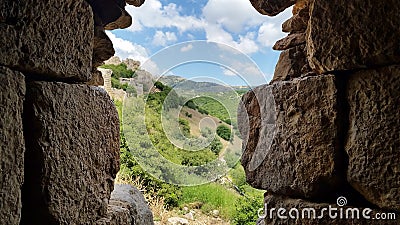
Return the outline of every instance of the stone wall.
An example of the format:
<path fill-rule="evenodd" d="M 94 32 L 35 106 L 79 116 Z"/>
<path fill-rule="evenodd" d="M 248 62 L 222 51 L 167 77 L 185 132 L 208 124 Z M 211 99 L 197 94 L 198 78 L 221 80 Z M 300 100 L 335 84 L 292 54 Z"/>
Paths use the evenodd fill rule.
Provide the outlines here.
<path fill-rule="evenodd" d="M 329 1 L 315 0 L 251 0 L 252 4 L 260 13 L 272 16 L 293 5 L 293 17 L 283 23 L 282 30 L 290 34 L 275 44 L 274 49 L 283 51 L 276 66 L 274 77 L 270 84 L 258 87 L 243 96 L 239 109 L 239 127 L 244 137 L 242 163 L 245 168 L 247 180 L 252 186 L 266 190 L 265 201 L 269 208 L 313 208 L 318 209 L 330 207 L 356 207 L 361 209 L 370 208 L 376 213 L 395 213 L 398 220 L 332 220 L 328 218 L 309 220 L 278 218 L 275 213 L 272 218 L 259 219 L 258 224 L 399 224 L 400 218 L 400 49 L 398 38 L 400 34 L 398 14 L 400 7 L 394 0 L 377 1 L 361 0 L 333 0 Z M 337 202 L 339 196 L 348 198 L 345 205 Z"/>
<path fill-rule="evenodd" d="M 95 68 L 115 53 L 111 42 L 105 33 L 105 29 L 125 28 L 131 24 L 131 18 L 125 9 L 125 0 L 106 0 L 98 1 L 90 0 L 36 1 L 28 0 L 16 1 L 6 0 L 0 2 L 0 92 L 0 225 L 35 224 L 49 225 L 70 224 L 153 224 L 151 212 L 139 192 L 127 187 L 121 199 L 110 201 L 116 175 L 119 169 L 119 123 L 118 114 L 112 100 L 104 90 L 91 85 L 103 85 L 102 74 Z M 145 1 L 137 0 L 128 2 L 139 7 Z"/>

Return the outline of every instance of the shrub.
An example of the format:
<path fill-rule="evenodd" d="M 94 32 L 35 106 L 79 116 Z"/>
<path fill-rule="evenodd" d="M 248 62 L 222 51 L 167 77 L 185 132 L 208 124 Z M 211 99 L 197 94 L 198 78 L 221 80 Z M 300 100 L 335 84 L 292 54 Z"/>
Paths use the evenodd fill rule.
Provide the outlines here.
<path fill-rule="evenodd" d="M 230 128 L 224 125 L 219 125 L 221 126 L 218 126 L 216 131 L 217 135 L 224 139 L 224 140 L 229 141 L 233 140 L 233 136 Z"/>
<path fill-rule="evenodd" d="M 234 224 L 239 225 L 254 225 L 256 222 L 258 218 L 258 210 L 263 207 L 263 203 L 262 198 L 258 199 L 259 198 L 241 198 L 237 200 L 235 205 L 236 209 L 233 219 Z"/>
<path fill-rule="evenodd" d="M 217 155 L 219 155 L 220 151 L 222 150 L 223 146 L 220 140 L 218 139 L 220 138 L 217 138 L 213 139 L 213 140 L 210 145 L 210 150 Z"/>
<path fill-rule="evenodd" d="M 122 63 L 118 65 L 103 65 L 99 68 L 110 69 L 113 71 L 112 77 L 115 77 L 116 79 L 123 78 L 133 78 L 136 76 L 135 72 L 127 68 L 126 64 Z"/>

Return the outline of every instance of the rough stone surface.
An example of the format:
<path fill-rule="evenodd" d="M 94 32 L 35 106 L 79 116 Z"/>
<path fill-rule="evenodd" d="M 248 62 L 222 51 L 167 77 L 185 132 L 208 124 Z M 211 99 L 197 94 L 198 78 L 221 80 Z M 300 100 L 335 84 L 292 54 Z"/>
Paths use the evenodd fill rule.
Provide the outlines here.
<path fill-rule="evenodd" d="M 0 125 L 0 218 L 1 224 L 10 225 L 19 224 L 21 212 L 21 188 L 24 177 L 23 173 L 24 161 L 24 150 L 25 148 L 23 139 L 22 118 L 23 104 L 25 92 L 25 82 L 24 77 L 21 73 L 13 71 L 7 68 L 0 66 Z"/>
<path fill-rule="evenodd" d="M 113 186 L 114 179 L 119 169 L 119 123 L 118 114 L 112 101 L 103 89 L 84 85 L 74 85 L 52 82 L 28 82 L 24 114 L 24 132 L 26 140 L 25 167 L 25 180 L 23 188 L 23 195 L 22 224 L 93 224 L 99 219 L 106 216 L 108 202 Z"/>
<path fill-rule="evenodd" d="M 400 23 L 399 17 L 400 5 L 397 0 L 387 0 L 378 2 L 374 0 L 356 0 L 352 1 L 342 0 L 320 1 L 314 0 L 310 8 L 310 20 L 307 33 L 307 49 L 310 65 L 317 73 L 321 73 L 338 70 L 349 70 L 383 65 L 400 64 L 400 57 L 399 31 Z"/>
<path fill-rule="evenodd" d="M 297 33 L 303 33 L 306 31 L 308 22 L 309 20 L 309 8 L 308 7 L 301 9 L 299 12 L 289 19 L 282 24 L 282 31 L 285 32 L 290 33 L 288 32 Z"/>
<path fill-rule="evenodd" d="M 251 3 L 256 10 L 260 13 L 265 15 L 274 16 L 278 14 L 291 6 L 296 3 L 296 0 L 250 0 Z"/>
<path fill-rule="evenodd" d="M 305 45 L 302 45 L 283 51 L 280 56 L 277 64 L 275 68 L 274 75 L 273 79 L 271 83 L 278 81 L 286 81 L 295 78 L 312 71 L 309 67 L 305 50 Z"/>
<path fill-rule="evenodd" d="M 151 211 L 148 205 L 140 191 L 130 185 L 124 184 L 116 184 L 112 193 L 110 201 L 110 205 L 119 206 L 129 210 L 130 211 L 131 219 L 133 224 L 148 225 L 152 225 L 154 224 L 153 220 L 153 216 Z"/>
<path fill-rule="evenodd" d="M 126 0 L 126 3 L 132 5 L 136 6 L 137 7 L 141 6 L 145 1 L 146 0 Z"/>
<path fill-rule="evenodd" d="M 124 9 L 126 4 L 125 0 L 87 0 L 90 5 L 92 6 L 93 10 L 96 20 L 96 24 L 103 27 L 108 30 L 116 29 L 121 28 L 121 29 L 129 27 L 132 23 L 132 19 L 128 12 Z"/>
<path fill-rule="evenodd" d="M 88 82 L 85 84 L 92 86 L 104 86 L 104 79 L 101 72 L 99 70 L 95 69 L 94 70 L 93 72 L 92 70 L 92 79 Z"/>
<path fill-rule="evenodd" d="M 153 86 L 154 82 L 153 81 L 153 75 L 150 73 L 144 70 L 140 70 L 140 69 L 136 71 L 136 75 L 137 75 L 134 79 L 135 82 L 139 84 L 143 84 L 143 90 L 146 92 L 150 90 Z"/>
<path fill-rule="evenodd" d="M 127 69 L 129 69 L 135 71 L 139 69 L 141 65 L 140 61 L 135 60 L 127 58 L 128 59 L 123 60 L 123 63 L 127 65 Z"/>
<path fill-rule="evenodd" d="M 392 66 L 374 70 L 360 71 L 350 76 L 347 96 L 350 108 L 350 113 L 349 118 L 350 124 L 346 148 L 349 157 L 348 178 L 350 184 L 364 196 L 369 201 L 380 207 L 400 211 L 400 118 L 399 114 L 400 110 L 400 66 Z"/>
<path fill-rule="evenodd" d="M 4 0 L 0 2 L 0 34 L 0 51 L 4 57 L 0 57 L 0 64 L 27 73 L 24 75 L 33 74 L 38 74 L 42 77 L 61 80 L 84 81 L 90 80 L 92 64 L 93 38 L 93 16 L 91 8 L 85 0 L 43 1 L 26 0 L 22 1 Z"/>
<path fill-rule="evenodd" d="M 123 29 L 128 28 L 132 23 L 132 18 L 129 14 L 125 9 L 122 9 L 121 12 L 121 16 L 116 20 L 112 22 L 105 25 L 104 27 L 106 30 Z"/>
<path fill-rule="evenodd" d="M 267 217 L 264 219 L 260 219 L 257 221 L 257 225 L 282 225 L 280 224 L 313 225 L 338 224 L 345 225 L 373 224 L 380 225 L 392 225 L 399 224 L 400 219 L 394 220 L 374 220 L 376 213 L 394 213 L 389 211 L 384 211 L 377 209 L 363 208 L 346 205 L 341 207 L 334 203 L 315 203 L 300 199 L 293 199 L 281 196 L 270 194 L 266 194 L 265 198 L 264 215 Z M 290 219 L 289 212 L 292 208 L 299 210 L 299 219 Z M 289 218 L 286 219 L 277 217 L 277 212 L 280 207 L 286 210 L 283 214 Z M 337 218 L 331 218 L 329 215 L 329 207 L 338 209 L 330 214 L 334 216 L 336 211 Z M 355 213 L 353 218 L 352 208 L 356 208 L 359 212 L 359 217 L 357 220 L 357 214 Z M 362 214 L 364 209 L 371 219 L 365 219 Z M 316 214 L 308 213 L 308 209 L 315 209 Z M 272 214 L 271 218 L 269 214 L 272 208 L 277 208 Z M 323 209 L 325 209 L 323 218 L 319 218 Z M 302 213 L 305 208 L 305 219 L 302 219 Z M 293 210 L 291 215 L 295 216 L 296 214 L 294 210 Z M 343 213 L 340 220 L 340 209 Z M 267 209 L 268 215 L 265 215 L 265 208 Z M 349 219 L 346 218 L 346 211 L 348 216 Z M 367 213 L 369 210 L 373 210 L 369 213 Z"/>
<path fill-rule="evenodd" d="M 293 8 L 292 12 L 294 16 L 295 15 L 299 13 L 302 9 L 307 8 L 310 2 L 310 0 L 297 0 L 293 7 Z"/>
<path fill-rule="evenodd" d="M 305 33 L 292 33 L 294 34 L 290 34 L 286 37 L 282 39 L 277 41 L 273 47 L 274 50 L 286 50 L 290 48 L 305 44 Z"/>
<path fill-rule="evenodd" d="M 107 65 L 118 65 L 122 63 L 121 59 L 117 56 L 112 56 L 112 57 L 105 61 L 104 63 Z"/>
<path fill-rule="evenodd" d="M 241 160 L 246 172 L 247 182 L 254 187 L 271 191 L 278 194 L 308 198 L 326 196 L 333 193 L 341 184 L 340 176 L 344 176 L 344 170 L 341 164 L 345 161 L 341 156 L 339 146 L 340 120 L 338 102 L 338 96 L 335 77 L 330 75 L 300 78 L 289 82 L 279 82 L 272 85 L 261 86 L 244 95 L 239 107 L 238 116 L 238 122 L 241 133 L 244 138 L 243 143 L 244 152 Z"/>
<path fill-rule="evenodd" d="M 115 51 L 113 47 L 113 44 L 109 38 L 106 34 L 103 27 L 97 26 L 95 28 L 94 42 L 93 59 L 93 67 L 95 68 L 103 64 L 103 62 L 111 57 L 115 54 Z"/>
<path fill-rule="evenodd" d="M 119 206 L 109 205 L 108 208 L 107 213 L 107 217 L 96 221 L 96 225 L 131 225 L 136 223 L 132 223 L 132 219 L 129 210 L 125 208 Z"/>

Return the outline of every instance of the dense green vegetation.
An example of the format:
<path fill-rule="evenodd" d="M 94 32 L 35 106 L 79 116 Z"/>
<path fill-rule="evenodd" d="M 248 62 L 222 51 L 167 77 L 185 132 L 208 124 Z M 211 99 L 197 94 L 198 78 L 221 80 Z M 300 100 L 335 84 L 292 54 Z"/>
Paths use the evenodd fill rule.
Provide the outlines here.
<path fill-rule="evenodd" d="M 136 76 L 135 72 L 127 68 L 126 64 L 122 63 L 118 65 L 114 65 L 110 64 L 100 66 L 100 68 L 108 69 L 112 69 L 112 74 L 111 79 L 112 87 L 117 89 L 121 89 L 128 92 L 130 94 L 136 94 L 136 92 L 135 88 L 131 86 L 127 83 L 121 84 L 120 80 L 118 79 L 123 78 L 133 78 Z"/>
<path fill-rule="evenodd" d="M 201 208 L 204 212 L 208 213 L 215 209 L 220 211 L 221 216 L 227 219 L 233 218 L 235 211 L 235 205 L 237 201 L 242 197 L 233 190 L 228 189 L 224 186 L 220 184 L 214 183 L 204 184 L 204 185 L 189 187 L 182 187 L 182 196 L 180 202 L 181 206 L 182 205 L 190 203 L 197 202 L 201 204 Z"/>
<path fill-rule="evenodd" d="M 190 132 L 189 114 L 182 113 L 182 118 L 177 119 L 176 124 L 172 122 L 172 115 L 181 115 L 178 111 L 185 101 L 169 87 L 159 82 L 155 84 L 157 91 L 152 92 L 143 98 L 134 97 L 124 100 L 124 113 L 122 117 L 122 102 L 116 102 L 120 117 L 123 118 L 125 126 L 121 130 L 121 168 L 118 176 L 124 180 L 139 180 L 144 185 L 151 196 L 162 196 L 165 205 L 168 209 L 193 203 L 200 203 L 200 208 L 205 214 L 216 209 L 220 211 L 220 216 L 234 224 L 254 224 L 257 218 L 257 210 L 262 207 L 262 192 L 252 188 L 246 183 L 243 168 L 237 163 L 238 153 L 230 149 L 225 149 L 219 137 L 215 136 L 212 130 L 208 128 L 201 130 L 201 137 L 194 138 Z M 222 174 L 220 167 L 211 163 L 217 159 L 223 153 L 227 165 L 232 168 L 226 178 L 231 182 L 217 183 L 210 183 L 198 186 L 186 187 L 169 184 L 159 179 L 178 184 L 180 179 L 195 183 L 214 176 L 214 174 Z M 196 146 L 206 143 L 211 143 L 199 151 L 188 151 L 178 147 L 170 142 L 171 137 L 184 146 Z M 191 166 L 195 169 L 192 173 L 187 174 L 166 163 L 167 160 L 178 165 Z M 227 139 L 232 141 L 233 135 L 230 128 L 224 125 L 218 135 Z M 212 166 L 197 168 L 192 166 L 198 166 L 208 163 Z M 163 124 L 162 117 L 168 122 Z M 194 104 L 195 110 L 199 108 Z"/>
<path fill-rule="evenodd" d="M 118 65 L 114 65 L 110 64 L 100 66 L 100 68 L 109 69 L 111 69 L 113 72 L 113 77 L 117 78 L 115 79 L 124 78 L 133 78 L 136 76 L 135 72 L 127 68 L 127 65 L 123 63 L 122 63 Z"/>
<path fill-rule="evenodd" d="M 232 132 L 230 128 L 224 125 L 219 125 L 221 126 L 218 126 L 216 131 L 218 135 L 219 136 L 224 139 L 224 140 L 229 141 L 233 140 L 233 136 Z"/>

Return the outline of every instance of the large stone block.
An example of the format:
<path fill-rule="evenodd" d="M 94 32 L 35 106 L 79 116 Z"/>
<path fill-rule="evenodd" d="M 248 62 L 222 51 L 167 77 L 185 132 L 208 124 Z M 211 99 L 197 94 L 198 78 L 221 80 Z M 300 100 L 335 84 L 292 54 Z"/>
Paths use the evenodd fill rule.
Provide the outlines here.
<path fill-rule="evenodd" d="M 346 150 L 349 156 L 348 179 L 351 185 L 357 190 L 369 201 L 383 208 L 400 211 L 400 98 L 400 66 L 392 66 L 374 70 L 360 71 L 350 76 L 347 96 L 350 108 L 349 121 L 350 124 L 347 141 Z"/>
<path fill-rule="evenodd" d="M 0 66 L 0 153 L 0 218 L 1 224 L 8 225 L 15 225 L 19 224 L 21 212 L 21 189 L 24 177 L 23 173 L 24 165 L 24 151 L 25 147 L 24 143 L 22 118 L 23 104 L 25 92 L 25 80 L 22 74 Z"/>
<path fill-rule="evenodd" d="M 68 0 L 60 1 L 54 0 L 46 1 L 24 0 L 20 1 L 8 0 L 4 0 L 0 2 L 0 34 L 0 52 L 4 55 L 0 59 L 0 64 L 7 66 L 26 73 L 26 75 L 31 74 L 49 79 L 80 81 L 89 81 L 91 74 L 94 24 L 92 10 L 86 1 L 82 0 Z"/>
<path fill-rule="evenodd" d="M 281 81 L 285 81 L 293 79 L 301 76 L 311 72 L 311 70 L 308 64 L 307 57 L 305 51 L 305 45 L 301 45 L 290 49 L 286 50 L 281 53 L 277 64 L 275 68 L 274 75 L 272 82 Z"/>
<path fill-rule="evenodd" d="M 278 82 L 271 85 L 266 85 L 255 88 L 252 92 L 245 94 L 240 104 L 238 115 L 239 128 L 244 138 L 243 145 L 244 152 L 241 160 L 246 172 L 247 181 L 254 187 L 270 191 L 284 195 L 311 198 L 332 195 L 341 184 L 340 176 L 344 177 L 344 169 L 342 164 L 345 160 L 340 153 L 345 151 L 340 148 L 340 111 L 338 103 L 339 96 L 335 77 L 331 75 L 308 77 L 287 82 Z"/>
<path fill-rule="evenodd" d="M 357 207 L 349 205 L 351 199 L 348 199 L 343 196 L 339 197 L 335 203 L 316 203 L 301 199 L 294 199 L 282 196 L 270 194 L 266 194 L 265 197 L 264 208 L 256 225 L 282 225 L 286 224 L 305 225 L 320 225 L 331 224 L 352 225 L 359 224 L 394 225 L 399 224 L 400 221 L 398 213 L 365 207 Z M 387 218 L 385 219 L 378 219 L 380 218 Z"/>
<path fill-rule="evenodd" d="M 378 65 L 400 64 L 400 55 L 399 32 L 400 22 L 399 18 L 400 4 L 395 0 L 385 0 L 381 1 L 371 0 L 355 0 L 351 1 L 343 0 L 333 0 L 327 1 L 317 0 L 313 0 L 310 11 L 310 18 L 307 35 L 307 51 L 311 67 L 318 73 L 341 70 L 348 70 L 371 67 Z"/>
<path fill-rule="evenodd" d="M 85 85 L 74 85 L 52 82 L 29 82 L 27 86 L 27 94 L 24 113 L 24 125 L 27 149 L 25 155 L 25 182 L 23 188 L 22 224 L 93 224 L 99 219 L 106 216 L 108 200 L 113 189 L 114 178 L 119 169 L 119 123 L 118 114 L 112 100 L 102 89 Z"/>
<path fill-rule="evenodd" d="M 154 225 L 153 219 L 153 215 L 148 204 L 144 198 L 142 193 L 137 189 L 130 185 L 126 184 L 116 184 L 114 190 L 111 195 L 110 205 L 121 207 L 129 210 L 131 216 L 132 224 L 149 225 Z"/>
<path fill-rule="evenodd" d="M 124 208 L 120 206 L 109 205 L 108 208 L 107 217 L 101 219 L 97 221 L 96 220 L 96 225 L 137 225 L 134 223 L 132 223 L 132 220 L 129 209 Z"/>

